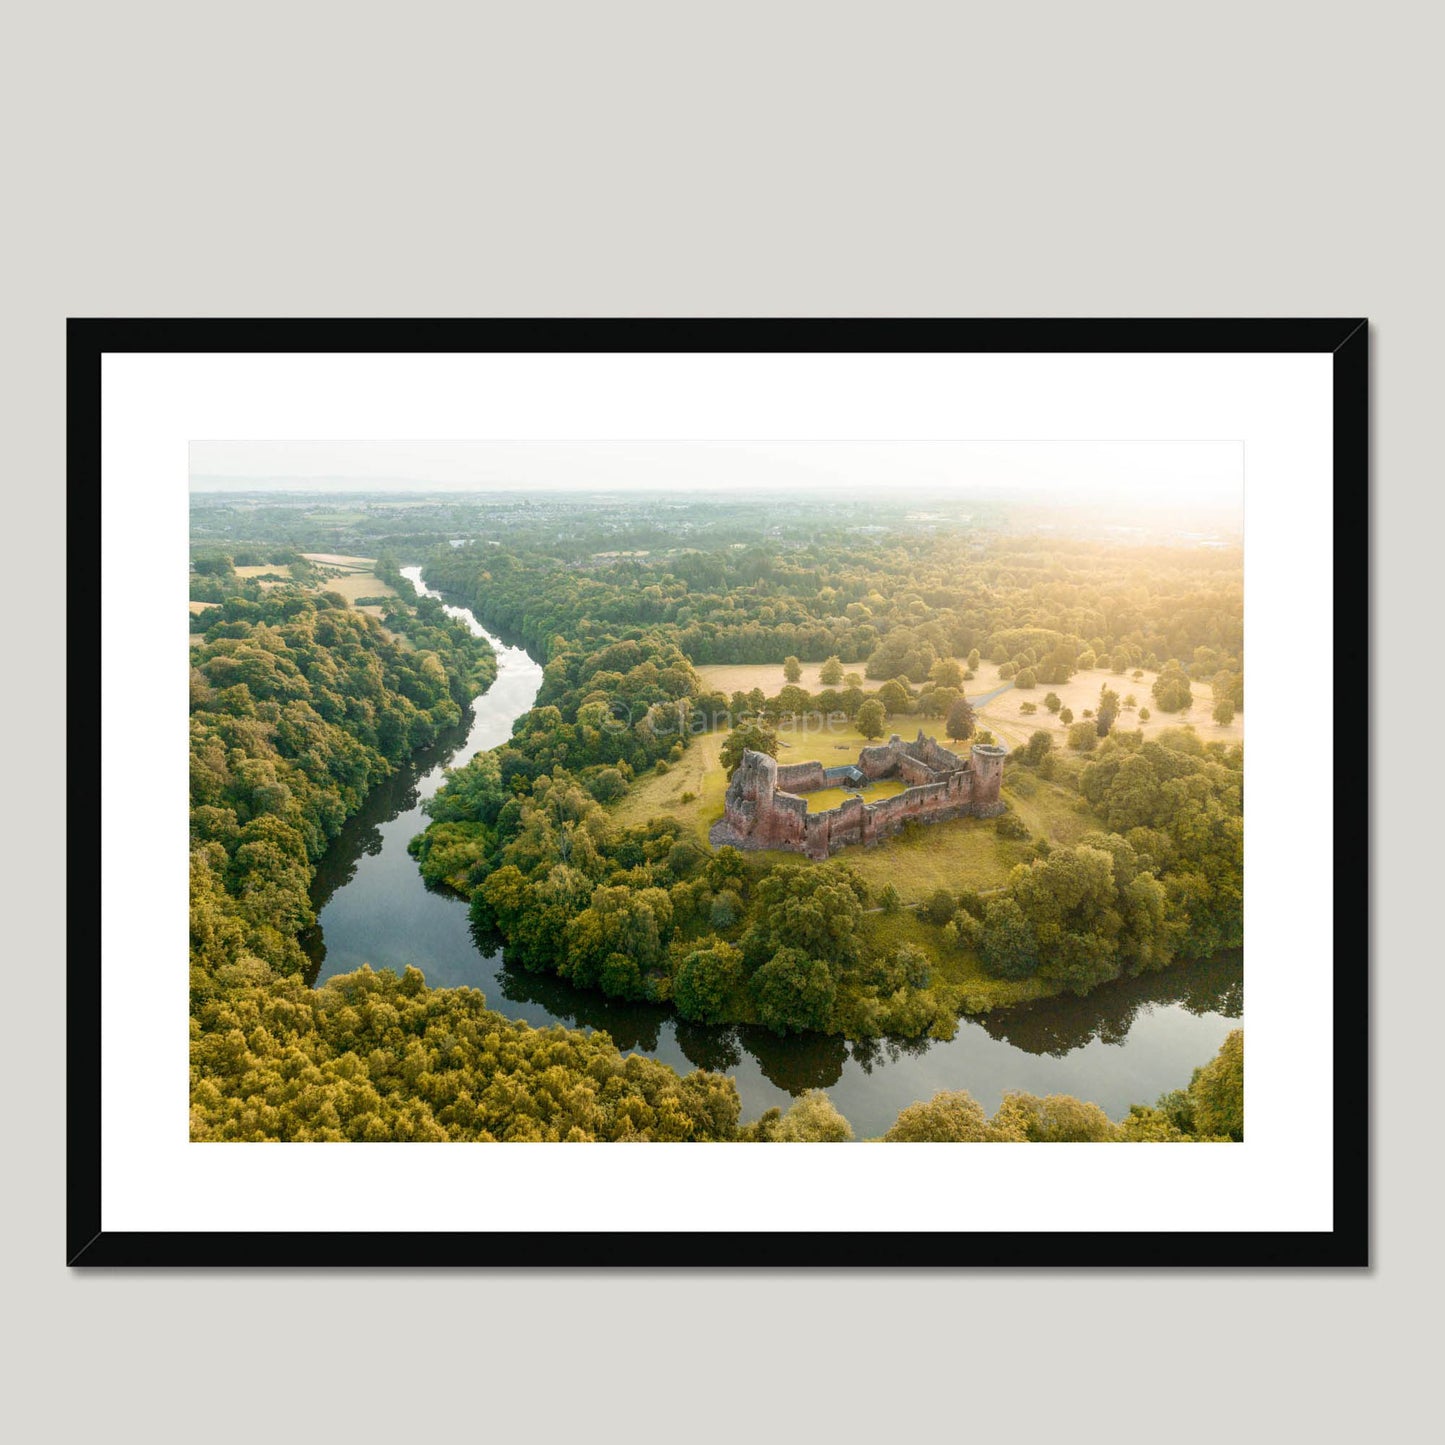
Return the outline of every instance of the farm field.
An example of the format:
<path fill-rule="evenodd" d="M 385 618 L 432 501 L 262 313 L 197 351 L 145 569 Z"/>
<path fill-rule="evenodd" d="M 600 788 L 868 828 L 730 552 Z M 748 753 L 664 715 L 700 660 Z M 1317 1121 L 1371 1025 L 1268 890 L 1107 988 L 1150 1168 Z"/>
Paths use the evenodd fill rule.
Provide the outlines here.
<path fill-rule="evenodd" d="M 306 559 L 321 566 L 336 567 L 352 570 L 368 570 L 374 565 L 375 559 L 334 553 L 301 553 Z"/>
<path fill-rule="evenodd" d="M 321 590 L 338 592 L 354 605 L 360 597 L 395 595 L 394 590 L 370 572 L 353 572 L 342 576 L 327 578 Z M 369 607 L 361 609 L 380 615 L 381 608 Z"/>
<path fill-rule="evenodd" d="M 365 597 L 395 596 L 395 591 L 372 572 L 375 559 L 339 554 L 301 554 L 316 564 L 326 573 L 318 590 L 337 592 L 359 610 L 379 620 L 385 615 L 385 607 L 372 604 L 357 607 L 358 599 Z M 240 579 L 260 579 L 259 584 L 263 589 L 288 585 L 293 575 L 288 564 L 237 565 L 235 572 Z M 219 604 L 192 600 L 188 610 L 194 615 Z M 192 634 L 192 643 L 201 640 Z"/>
<path fill-rule="evenodd" d="M 337 554 L 315 553 L 302 553 L 306 559 L 325 569 L 328 574 L 322 584 L 322 590 L 337 592 L 354 605 L 362 597 L 395 595 L 394 591 L 371 571 L 376 559 Z M 367 606 L 359 609 L 378 617 L 382 616 L 382 609 L 375 606 Z"/>

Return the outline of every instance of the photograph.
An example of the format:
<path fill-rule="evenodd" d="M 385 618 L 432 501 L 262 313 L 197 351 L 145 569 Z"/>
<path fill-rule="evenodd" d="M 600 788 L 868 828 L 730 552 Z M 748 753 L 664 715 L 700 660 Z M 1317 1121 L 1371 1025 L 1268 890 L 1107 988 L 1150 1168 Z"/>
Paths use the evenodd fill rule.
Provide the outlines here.
<path fill-rule="evenodd" d="M 279 441 L 190 439 L 188 554 L 146 558 L 188 582 L 191 1138 L 192 1142 L 1241 1143 L 1244 1121 L 1244 450 L 1240 442 L 632 441 Z"/>

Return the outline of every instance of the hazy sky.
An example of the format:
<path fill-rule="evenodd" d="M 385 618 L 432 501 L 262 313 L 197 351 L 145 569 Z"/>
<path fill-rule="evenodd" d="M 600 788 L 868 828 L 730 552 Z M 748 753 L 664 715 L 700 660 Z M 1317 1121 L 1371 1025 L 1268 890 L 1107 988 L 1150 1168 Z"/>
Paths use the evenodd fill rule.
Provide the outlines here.
<path fill-rule="evenodd" d="M 189 446 L 192 490 L 457 490 L 716 491 L 911 488 L 917 491 L 1123 502 L 1145 505 L 1242 507 L 1243 457 L 1240 443 L 799 442 L 307 441 L 303 442 L 197 441 Z"/>

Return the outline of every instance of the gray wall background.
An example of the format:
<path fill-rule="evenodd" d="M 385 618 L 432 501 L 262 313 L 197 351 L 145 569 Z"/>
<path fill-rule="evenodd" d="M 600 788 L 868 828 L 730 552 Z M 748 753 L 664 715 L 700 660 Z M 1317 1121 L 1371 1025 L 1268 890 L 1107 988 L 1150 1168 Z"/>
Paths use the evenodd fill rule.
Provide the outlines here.
<path fill-rule="evenodd" d="M 360 3 L 215 7 L 134 2 L 32 6 L 8 15 L 4 108 L 6 503 L 34 513 L 9 550 L 25 585 L 47 582 L 56 610 L 38 622 L 27 605 L 8 617 L 7 1062 L 6 1318 L 17 1438 L 384 1438 L 529 1429 L 545 1438 L 932 1433 L 1162 1439 L 1347 1438 L 1411 1417 L 1429 1384 L 1426 1271 L 1439 1265 L 1434 1114 L 1439 938 L 1423 931 L 1438 849 L 1423 760 L 1441 696 L 1418 630 L 1437 619 L 1441 346 L 1439 13 L 1406 4 L 1025 5 L 683 4 L 388 6 Z M 61 779 L 50 738 L 63 696 L 59 572 L 64 480 L 63 317 L 70 315 L 1368 315 L 1374 320 L 1374 671 L 1415 704 L 1375 712 L 1375 1269 L 1369 1276 L 954 1276 L 78 1275 L 63 1270 Z M 1365 724 L 1366 681 L 1355 658 L 1339 657 L 1341 733 Z M 1341 605 L 1365 608 L 1365 589 L 1342 582 Z"/>

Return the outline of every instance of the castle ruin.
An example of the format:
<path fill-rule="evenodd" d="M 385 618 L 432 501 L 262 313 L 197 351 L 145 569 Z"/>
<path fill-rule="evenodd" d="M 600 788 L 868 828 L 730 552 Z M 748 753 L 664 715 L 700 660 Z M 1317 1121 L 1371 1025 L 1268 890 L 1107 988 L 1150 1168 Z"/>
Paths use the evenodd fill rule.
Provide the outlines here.
<path fill-rule="evenodd" d="M 896 733 L 887 743 L 863 748 L 856 764 L 829 768 L 816 761 L 782 765 L 765 753 L 746 749 L 726 791 L 724 817 L 709 830 L 711 843 L 749 849 L 789 849 L 818 860 L 853 844 L 872 845 L 900 831 L 909 820 L 930 823 L 969 816 L 992 817 L 1005 811 L 1000 794 L 1005 747 L 975 744 L 966 760 L 920 732 L 915 742 L 904 743 Z M 896 777 L 907 786 L 901 793 L 872 803 L 855 794 L 834 809 L 809 813 L 805 794 L 824 788 L 871 782 Z"/>

